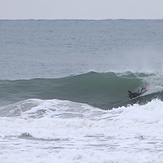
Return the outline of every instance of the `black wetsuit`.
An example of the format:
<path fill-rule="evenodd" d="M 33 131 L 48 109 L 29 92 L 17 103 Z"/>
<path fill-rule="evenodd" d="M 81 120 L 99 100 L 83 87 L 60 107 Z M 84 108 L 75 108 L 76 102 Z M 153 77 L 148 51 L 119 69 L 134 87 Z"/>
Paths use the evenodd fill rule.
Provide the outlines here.
<path fill-rule="evenodd" d="M 141 95 L 141 93 L 132 92 L 134 93 L 130 92 L 129 97 L 131 99 L 136 98 L 136 97 Z"/>

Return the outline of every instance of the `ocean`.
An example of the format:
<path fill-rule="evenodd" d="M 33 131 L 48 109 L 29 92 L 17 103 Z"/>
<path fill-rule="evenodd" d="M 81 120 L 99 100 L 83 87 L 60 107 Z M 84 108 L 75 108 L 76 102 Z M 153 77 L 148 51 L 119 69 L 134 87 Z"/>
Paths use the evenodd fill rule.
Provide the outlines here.
<path fill-rule="evenodd" d="M 137 163 L 162 162 L 163 158 L 163 67 L 163 20 L 0 20 L 0 103 L 0 162 L 7 163 L 25 163 L 29 162 L 34 163 L 80 163 L 84 162 L 93 163 L 124 163 L 128 162 Z M 135 92 L 139 92 L 143 86 L 147 86 L 147 91 L 138 98 L 131 100 L 128 96 L 128 90 Z"/>

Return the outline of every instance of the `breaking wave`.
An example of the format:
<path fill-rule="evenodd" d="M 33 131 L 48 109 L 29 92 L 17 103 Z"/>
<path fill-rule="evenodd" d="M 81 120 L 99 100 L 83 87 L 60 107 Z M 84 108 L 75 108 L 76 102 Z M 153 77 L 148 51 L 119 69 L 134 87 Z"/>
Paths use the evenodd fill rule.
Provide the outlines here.
<path fill-rule="evenodd" d="M 156 74 L 134 73 L 129 72 L 123 73 L 116 73 L 112 72 L 104 73 L 90 72 L 84 74 L 53 79 L 46 79 L 42 78 L 26 80 L 1 80 L 0 83 L 1 98 L 0 96 L 1 106 L 33 98 L 38 99 L 47 100 L 54 99 L 67 100 L 75 102 L 85 103 L 102 109 L 109 109 L 116 108 L 122 106 L 126 106 L 129 104 L 138 103 L 143 104 L 148 102 L 155 98 L 162 99 L 163 95 L 163 91 L 162 78 L 160 75 Z M 134 91 L 138 91 L 144 85 L 148 87 L 148 91 L 140 98 L 133 100 L 129 100 L 127 93 L 128 90 Z"/>

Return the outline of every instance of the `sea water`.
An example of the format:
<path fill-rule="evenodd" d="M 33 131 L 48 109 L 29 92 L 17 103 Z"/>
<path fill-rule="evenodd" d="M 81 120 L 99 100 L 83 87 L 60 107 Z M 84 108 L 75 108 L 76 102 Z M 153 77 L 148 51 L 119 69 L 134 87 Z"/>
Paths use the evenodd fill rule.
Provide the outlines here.
<path fill-rule="evenodd" d="M 163 104 L 162 100 L 163 96 L 163 86 L 162 82 L 163 76 L 162 56 L 163 46 L 163 20 L 101 20 L 97 21 L 89 20 L 13 20 L 0 20 L 0 27 L 0 93 L 0 161 L 7 163 L 14 162 L 18 163 L 35 162 L 99 162 L 103 163 L 110 162 L 162 162 L 163 158 Z M 147 86 L 148 90 L 140 97 L 134 100 L 128 99 L 127 90 L 138 91 L 144 86 Z"/>

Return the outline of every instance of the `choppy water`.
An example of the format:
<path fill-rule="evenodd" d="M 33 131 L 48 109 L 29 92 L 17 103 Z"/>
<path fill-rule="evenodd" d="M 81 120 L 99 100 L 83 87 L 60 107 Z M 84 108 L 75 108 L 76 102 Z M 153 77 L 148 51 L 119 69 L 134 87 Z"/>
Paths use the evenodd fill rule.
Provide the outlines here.
<path fill-rule="evenodd" d="M 29 21 L 0 21 L 0 73 L 0 143 L 0 160 L 4 162 L 117 162 L 162 162 L 163 156 L 162 142 L 163 104 L 162 100 L 163 96 L 163 86 L 162 82 L 163 76 L 162 56 L 163 46 L 163 20 L 113 20 L 93 21 L 65 20 L 55 21 L 31 20 Z M 134 100 L 129 100 L 127 93 L 128 90 L 137 91 L 144 85 L 148 87 L 148 91 L 140 97 Z"/>

